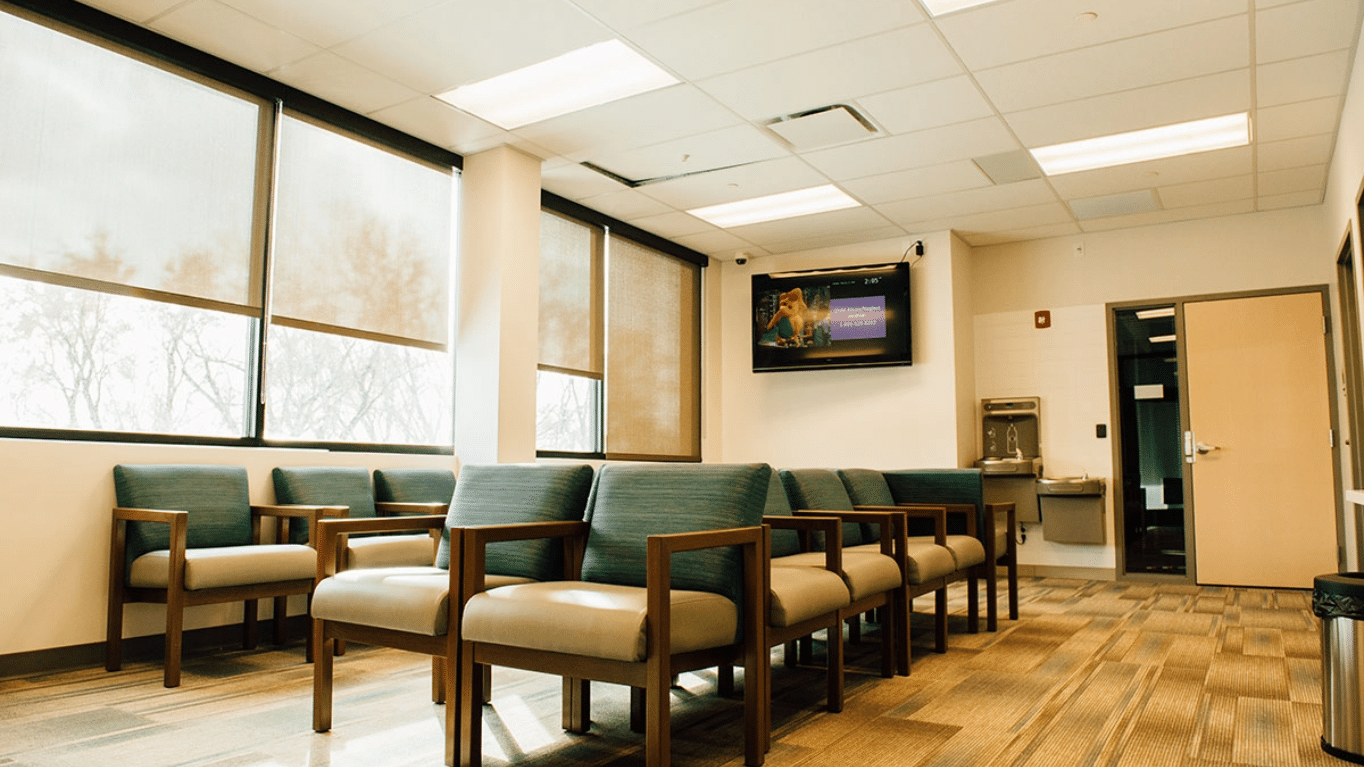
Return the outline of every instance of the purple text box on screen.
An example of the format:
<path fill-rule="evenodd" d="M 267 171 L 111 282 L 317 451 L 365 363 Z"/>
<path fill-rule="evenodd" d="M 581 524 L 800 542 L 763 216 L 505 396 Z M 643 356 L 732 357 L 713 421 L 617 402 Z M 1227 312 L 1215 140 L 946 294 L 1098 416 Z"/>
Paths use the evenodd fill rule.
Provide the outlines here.
<path fill-rule="evenodd" d="M 844 340 L 878 338 L 884 338 L 886 334 L 885 296 L 869 296 L 869 297 L 845 299 L 834 299 L 830 301 L 830 333 L 833 340 Z"/>

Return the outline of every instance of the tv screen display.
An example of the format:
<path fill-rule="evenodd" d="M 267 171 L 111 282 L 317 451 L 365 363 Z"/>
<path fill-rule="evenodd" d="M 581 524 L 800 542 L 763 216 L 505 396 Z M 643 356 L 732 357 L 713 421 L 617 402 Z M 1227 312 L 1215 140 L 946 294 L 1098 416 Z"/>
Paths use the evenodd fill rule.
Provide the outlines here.
<path fill-rule="evenodd" d="M 805 271 L 752 275 L 753 371 L 762 372 L 796 369 L 819 369 L 912 364 L 910 316 L 909 263 L 894 263 Z"/>

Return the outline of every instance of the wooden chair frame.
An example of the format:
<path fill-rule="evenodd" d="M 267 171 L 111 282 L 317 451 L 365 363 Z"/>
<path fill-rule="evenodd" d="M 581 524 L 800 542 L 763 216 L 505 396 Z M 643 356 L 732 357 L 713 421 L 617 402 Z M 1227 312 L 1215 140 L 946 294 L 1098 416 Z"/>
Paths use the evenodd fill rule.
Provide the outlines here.
<path fill-rule="evenodd" d="M 998 629 L 998 571 L 1001 561 L 1006 567 L 1009 620 L 1018 620 L 1018 600 L 1017 541 L 1012 533 L 1016 525 L 1014 503 L 985 503 L 987 519 L 994 523 L 1003 515 L 1009 532 L 1006 536 L 1006 552 L 996 552 L 997 543 L 994 529 L 983 531 L 978 528 L 976 505 L 967 503 L 954 504 L 900 503 L 896 507 L 907 508 L 944 508 L 948 514 L 960 514 L 965 520 L 967 534 L 981 541 L 986 551 L 985 559 L 979 570 L 986 587 L 986 630 L 993 632 Z M 973 582 L 968 592 L 971 634 L 978 630 L 977 588 Z"/>
<path fill-rule="evenodd" d="M 195 605 L 244 602 L 242 648 L 250 650 L 256 647 L 258 618 L 255 601 L 264 598 L 274 598 L 274 642 L 283 644 L 286 636 L 287 598 L 294 595 L 311 595 L 314 583 L 313 579 L 305 579 L 196 590 L 184 589 L 184 579 L 189 515 L 188 511 L 114 507 L 112 519 L 106 634 L 106 670 L 115 671 L 121 669 L 124 604 L 133 603 L 157 603 L 166 605 L 164 684 L 169 689 L 180 685 L 183 642 L 184 608 Z M 128 587 L 126 555 L 127 523 L 131 521 L 168 525 L 170 540 L 167 589 Z M 260 544 L 262 517 L 275 517 L 277 531 L 283 528 L 288 517 L 308 520 L 311 538 L 323 513 L 322 507 L 302 507 L 271 505 L 251 505 L 251 545 Z"/>
<path fill-rule="evenodd" d="M 765 740 L 761 734 L 767 663 L 763 607 L 765 532 L 760 526 L 647 536 L 646 570 L 648 654 L 643 662 L 628 662 L 569 654 L 545 652 L 507 645 L 463 641 L 458 660 L 459 764 L 464 767 L 481 764 L 483 666 L 502 665 L 563 676 L 563 727 L 570 732 L 585 733 L 590 727 L 590 680 L 621 684 L 644 690 L 645 763 L 650 767 L 666 767 L 670 762 L 670 690 L 672 674 L 741 661 L 745 670 L 745 764 L 756 767 L 764 762 Z M 669 652 L 671 556 L 688 550 L 740 546 L 744 572 L 742 641 L 734 645 L 676 655 Z M 565 581 L 579 580 L 589 525 L 582 521 L 465 528 L 463 539 L 463 581 L 458 613 L 462 621 L 466 602 L 483 589 L 486 546 L 491 542 L 556 537 L 565 539 Z"/>

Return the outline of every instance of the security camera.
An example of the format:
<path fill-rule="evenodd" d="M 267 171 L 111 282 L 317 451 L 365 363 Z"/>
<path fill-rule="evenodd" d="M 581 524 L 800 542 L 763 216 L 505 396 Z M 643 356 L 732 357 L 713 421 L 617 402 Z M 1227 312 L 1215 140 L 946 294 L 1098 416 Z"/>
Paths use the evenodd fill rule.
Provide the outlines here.
<path fill-rule="evenodd" d="M 734 262 L 738 265 L 744 265 L 748 262 L 748 258 L 745 256 L 737 256 Z"/>

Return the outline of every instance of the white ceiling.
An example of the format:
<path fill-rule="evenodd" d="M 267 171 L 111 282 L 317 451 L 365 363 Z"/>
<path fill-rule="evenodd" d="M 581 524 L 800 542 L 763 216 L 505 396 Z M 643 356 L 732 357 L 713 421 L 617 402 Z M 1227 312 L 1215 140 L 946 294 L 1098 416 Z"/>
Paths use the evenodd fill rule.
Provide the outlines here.
<path fill-rule="evenodd" d="M 84 0 L 102 9 L 463 155 L 506 143 L 543 159 L 543 184 L 550 191 L 712 256 L 760 255 L 954 229 L 973 246 L 1320 203 L 1356 45 L 1364 0 L 1004 0 L 934 19 L 914 0 Z M 620 38 L 681 79 L 681 84 L 508 132 L 461 112 L 432 95 L 609 38 Z M 1255 141 L 1248 147 L 1055 177 L 994 184 L 972 159 L 1060 142 L 1243 111 L 1252 113 Z M 856 209 L 721 230 L 686 213 L 684 209 L 833 182 L 864 204 Z M 764 126 L 775 118 L 835 104 L 852 106 L 880 130 L 871 139 L 798 151 Z M 692 174 L 630 187 L 582 165 L 586 162 L 635 181 Z"/>

